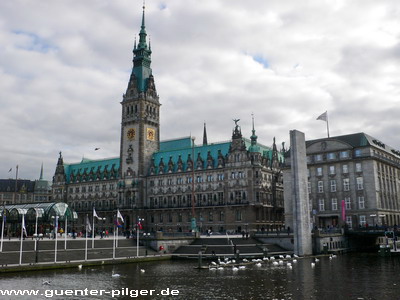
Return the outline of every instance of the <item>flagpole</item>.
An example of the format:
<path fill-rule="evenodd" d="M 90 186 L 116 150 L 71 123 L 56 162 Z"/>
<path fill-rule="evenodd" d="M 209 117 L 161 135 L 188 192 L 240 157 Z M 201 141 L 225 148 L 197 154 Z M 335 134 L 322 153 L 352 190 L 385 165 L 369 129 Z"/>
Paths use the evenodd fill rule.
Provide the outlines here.
<path fill-rule="evenodd" d="M 19 265 L 23 264 L 22 263 L 22 257 L 23 241 L 23 231 L 24 231 L 23 229 L 25 225 L 24 218 L 24 214 L 22 214 L 21 232 L 20 251 Z"/>
<path fill-rule="evenodd" d="M 137 257 L 139 257 L 139 224 L 137 224 Z"/>
<path fill-rule="evenodd" d="M 1 237 L 0 252 L 4 251 L 3 250 L 3 244 L 4 234 L 5 218 L 5 210 L 3 206 L 2 217 L 2 226 Z"/>
<path fill-rule="evenodd" d="M 64 243 L 64 250 L 68 249 L 67 248 L 67 237 L 68 233 L 67 220 L 67 214 L 65 214 L 65 228 L 64 232 L 65 236 Z"/>
<path fill-rule="evenodd" d="M 330 137 L 329 130 L 329 123 L 328 118 L 328 114 L 326 111 L 327 117 L 326 121 L 327 125 L 327 131 L 328 139 Z"/>
<path fill-rule="evenodd" d="M 93 222 L 92 231 L 92 248 L 94 248 L 94 235 L 95 229 L 94 218 L 95 208 L 93 205 L 93 217 L 92 224 Z"/>
<path fill-rule="evenodd" d="M 87 245 L 88 229 L 88 225 L 87 227 L 88 221 L 88 213 L 86 216 L 86 223 L 85 238 L 85 261 L 87 261 L 87 251 L 88 253 Z"/>
<path fill-rule="evenodd" d="M 16 203 L 17 201 L 17 193 L 18 185 L 17 187 L 18 177 L 18 165 L 16 165 L 16 176 L 15 185 L 14 200 L 14 204 L 18 204 Z"/>
<path fill-rule="evenodd" d="M 116 240 L 115 238 L 116 234 L 116 226 L 114 223 L 114 228 L 113 235 L 114 239 L 113 240 L 113 259 L 115 259 L 115 252 L 116 248 L 115 250 Z"/>
<path fill-rule="evenodd" d="M 57 246 L 58 238 L 57 240 L 58 226 L 58 216 L 55 216 L 55 223 L 56 221 L 54 230 L 55 236 L 55 250 L 54 263 L 58 262 L 57 261 Z"/>
<path fill-rule="evenodd" d="M 116 242 L 115 243 L 117 248 L 118 246 L 118 225 L 116 228 Z"/>
<path fill-rule="evenodd" d="M 37 247 L 37 234 L 38 218 L 38 213 L 37 209 L 35 209 L 36 213 L 35 224 L 35 235 L 36 239 L 35 237 L 34 251 L 36 251 Z"/>

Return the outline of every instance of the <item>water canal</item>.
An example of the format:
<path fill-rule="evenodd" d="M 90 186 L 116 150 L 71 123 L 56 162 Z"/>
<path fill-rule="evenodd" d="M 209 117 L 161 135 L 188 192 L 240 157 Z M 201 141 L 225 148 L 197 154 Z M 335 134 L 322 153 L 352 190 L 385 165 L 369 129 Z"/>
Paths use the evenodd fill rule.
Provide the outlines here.
<path fill-rule="evenodd" d="M 117 290 L 114 298 L 109 294 L 86 296 L 55 296 L 51 299 L 135 299 L 121 293 L 129 290 L 155 290 L 153 296 L 138 296 L 139 299 L 319 299 L 400 299 L 400 258 L 385 258 L 372 254 L 348 254 L 332 259 L 321 257 L 314 267 L 311 266 L 312 258 L 299 259 L 291 269 L 286 266 L 274 266 L 269 263 L 263 263 L 261 267 L 253 265 L 243 270 L 234 271 L 230 268 L 215 271 L 194 269 L 197 261 L 171 261 L 96 267 L 70 269 L 60 270 L 2 274 L 0 281 L 0 290 L 25 289 L 38 289 L 43 295 L 35 297 L 29 296 L 0 297 L 4 299 L 48 299 L 51 294 L 65 290 L 104 290 L 108 291 Z M 166 293 L 167 289 L 180 291 L 178 296 L 158 296 L 154 294 Z M 43 280 L 50 281 L 50 285 L 43 285 Z M 112 277 L 112 272 L 119 274 L 119 277 Z"/>

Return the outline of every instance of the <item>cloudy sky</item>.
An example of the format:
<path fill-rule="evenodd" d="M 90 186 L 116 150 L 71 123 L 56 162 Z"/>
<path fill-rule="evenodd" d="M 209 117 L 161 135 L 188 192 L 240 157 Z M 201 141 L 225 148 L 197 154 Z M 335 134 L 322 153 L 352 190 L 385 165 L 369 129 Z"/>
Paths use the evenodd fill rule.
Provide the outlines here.
<path fill-rule="evenodd" d="M 328 111 L 331 136 L 363 131 L 400 150 L 400 60 L 400 1 L 368 0 L 249 1 L 235 0 L 148 0 L 146 4 L 146 29 L 151 39 L 153 72 L 161 103 L 161 135 L 163 140 L 193 134 L 201 140 L 204 120 L 207 124 L 209 142 L 230 140 L 234 118 L 239 118 L 243 134 L 249 137 L 251 133 L 251 114 L 254 113 L 257 134 L 261 143 L 271 146 L 274 135 L 279 143 L 289 140 L 289 129 L 305 131 L 307 139 L 326 137 L 326 123 L 315 119 L 324 111 Z M 139 33 L 142 10 L 142 0 L 1 0 L 0 6 L 0 178 L 14 177 L 17 163 L 20 178 L 37 179 L 43 162 L 45 178 L 51 180 L 60 150 L 66 162 L 76 162 L 86 158 L 117 157 L 119 153 L 121 101 L 127 85 L 132 65 L 132 50 L 134 38 Z"/>

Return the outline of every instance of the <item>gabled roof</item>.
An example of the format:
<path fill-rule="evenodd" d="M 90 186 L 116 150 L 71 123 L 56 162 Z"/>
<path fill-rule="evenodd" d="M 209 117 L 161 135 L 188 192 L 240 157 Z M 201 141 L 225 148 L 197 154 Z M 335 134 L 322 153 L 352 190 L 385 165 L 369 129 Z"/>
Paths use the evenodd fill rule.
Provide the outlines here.
<path fill-rule="evenodd" d="M 164 164 L 164 173 L 168 172 L 168 164 L 171 159 L 174 165 L 173 173 L 177 170 L 177 165 L 180 156 L 183 164 L 182 170 L 186 171 L 189 154 L 192 159 L 192 142 L 191 137 L 184 137 L 182 138 L 160 142 L 160 151 L 153 154 L 154 164 L 156 167 L 156 173 L 159 173 L 158 169 L 161 161 L 162 160 Z M 196 164 L 199 153 L 203 163 L 203 168 L 207 167 L 207 159 L 209 152 L 214 162 L 213 168 L 216 168 L 218 163 L 218 156 L 220 152 L 224 158 L 228 153 L 231 145 L 231 141 L 224 141 L 226 142 L 213 143 L 205 145 L 194 145 L 194 160 Z M 259 151 L 263 156 L 271 160 L 272 158 L 272 148 L 258 143 L 257 144 Z M 251 142 L 249 139 L 243 138 L 247 150 L 249 150 L 251 146 Z M 284 159 L 280 152 L 278 154 L 279 158 Z"/>
<path fill-rule="evenodd" d="M 114 168 L 118 176 L 118 172 L 120 165 L 120 161 L 119 157 L 115 157 L 117 158 L 112 158 L 96 160 L 92 160 L 84 158 L 81 162 L 78 163 L 64 164 L 65 173 L 67 182 L 69 183 L 71 173 L 75 176 L 79 174 L 80 175 L 85 174 L 83 173 L 89 174 L 92 170 L 94 174 L 99 170 L 102 174 L 106 169 L 108 173 Z"/>
<path fill-rule="evenodd" d="M 178 161 L 180 156 L 183 163 L 183 170 L 186 170 L 188 157 L 190 155 L 192 159 L 192 144 L 190 136 L 189 137 L 179 139 L 166 141 L 167 144 L 161 145 L 166 142 L 160 142 L 160 151 L 153 154 L 154 163 L 156 167 L 158 167 L 162 159 L 165 166 L 164 172 L 166 172 L 168 165 L 169 160 L 171 159 L 175 165 L 173 170 L 176 171 Z M 219 150 L 224 157 L 229 151 L 230 146 L 231 142 L 226 142 L 216 143 L 205 145 L 194 145 L 194 161 L 196 162 L 199 154 L 205 164 L 207 160 L 208 152 L 213 157 L 214 161 L 214 167 L 218 166 L 217 165 Z"/>

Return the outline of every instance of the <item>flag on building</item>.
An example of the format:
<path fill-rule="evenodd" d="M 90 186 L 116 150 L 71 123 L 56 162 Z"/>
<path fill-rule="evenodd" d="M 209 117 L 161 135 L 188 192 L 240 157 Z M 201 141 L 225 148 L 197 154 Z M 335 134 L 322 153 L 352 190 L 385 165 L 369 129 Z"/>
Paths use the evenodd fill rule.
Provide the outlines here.
<path fill-rule="evenodd" d="M 117 212 L 117 216 L 115 220 L 115 225 L 118 227 L 122 227 L 121 221 L 123 224 L 124 222 L 124 220 L 120 212 L 119 211 L 118 209 Z"/>
<path fill-rule="evenodd" d="M 91 231 L 92 229 L 91 224 L 90 224 L 88 216 L 87 215 L 86 222 L 86 227 L 87 231 Z"/>
<path fill-rule="evenodd" d="M 11 169 L 7 172 L 11 172 L 12 170 L 12 168 L 9 168 Z"/>
<path fill-rule="evenodd" d="M 99 220 L 101 220 L 103 219 L 99 217 L 96 212 L 94 206 L 93 209 L 93 217 L 95 217 Z"/>
<path fill-rule="evenodd" d="M 24 235 L 27 236 L 27 233 L 25 224 L 25 220 L 24 216 L 25 216 L 23 213 L 22 218 L 22 230 Z"/>
<path fill-rule="evenodd" d="M 328 121 L 327 120 L 327 111 L 325 112 L 319 116 L 316 120 Z"/>
<path fill-rule="evenodd" d="M 117 211 L 117 218 L 120 219 L 121 219 L 122 223 L 124 223 L 124 219 L 120 212 L 119 211 L 118 209 Z"/>

